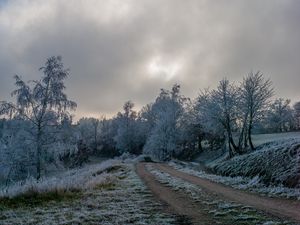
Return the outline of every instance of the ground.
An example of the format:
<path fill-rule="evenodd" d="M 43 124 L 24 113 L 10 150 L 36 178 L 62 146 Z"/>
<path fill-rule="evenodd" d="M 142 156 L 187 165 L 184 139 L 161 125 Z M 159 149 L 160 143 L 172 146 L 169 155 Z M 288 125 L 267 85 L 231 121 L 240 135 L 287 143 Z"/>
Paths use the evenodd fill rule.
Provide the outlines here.
<path fill-rule="evenodd" d="M 139 164 L 137 168 L 139 174 L 155 195 L 160 200 L 168 203 L 169 207 L 179 214 L 185 216 L 194 224 L 297 224 L 300 220 L 299 212 L 300 208 L 300 202 L 295 200 L 277 199 L 268 198 L 236 190 L 230 187 L 226 186 L 204 179 L 181 172 L 165 164 Z"/>
<path fill-rule="evenodd" d="M 178 218 L 173 213 L 165 213 L 161 204 L 155 201 L 151 193 L 138 177 L 132 164 L 122 164 L 115 170 L 108 171 L 112 178 L 110 182 L 101 183 L 90 189 L 86 189 L 82 191 L 70 194 L 68 198 L 57 199 L 55 198 L 50 201 L 39 201 L 34 204 L 28 202 L 12 204 L 0 200 L 0 225 L 6 225 L 44 224 L 71 224 L 96 224 L 107 225 L 111 224 L 115 225 L 138 224 L 150 224 L 154 225 L 161 224 L 177 224 Z"/>
<path fill-rule="evenodd" d="M 199 181 L 200 178 L 181 172 L 166 164 L 152 163 L 138 163 L 114 161 L 102 166 L 91 166 L 87 169 L 68 172 L 69 176 L 76 175 L 80 181 L 81 174 L 88 178 L 91 172 L 90 180 L 86 181 L 89 185 L 85 188 L 71 192 L 58 198 L 47 198 L 42 193 L 36 197 L 40 201 L 30 202 L 25 197 L 21 201 L 17 195 L 9 199 L 1 198 L 0 203 L 0 224 L 6 225 L 29 224 L 98 224 L 111 225 L 142 224 L 186 224 L 245 224 L 249 225 L 256 224 L 297 224 L 300 220 L 298 215 L 299 207 L 299 201 L 263 198 L 252 199 L 246 196 L 241 195 L 240 191 L 214 183 L 205 179 Z M 226 194 L 222 188 L 228 191 L 231 197 Z M 207 187 L 207 182 L 213 186 Z"/>
<path fill-rule="evenodd" d="M 256 134 L 252 136 L 253 138 L 253 142 L 255 146 L 258 146 L 265 143 L 270 142 L 281 140 L 289 139 L 294 138 L 300 138 L 300 132 L 287 132 L 283 133 L 279 133 L 263 134 Z"/>

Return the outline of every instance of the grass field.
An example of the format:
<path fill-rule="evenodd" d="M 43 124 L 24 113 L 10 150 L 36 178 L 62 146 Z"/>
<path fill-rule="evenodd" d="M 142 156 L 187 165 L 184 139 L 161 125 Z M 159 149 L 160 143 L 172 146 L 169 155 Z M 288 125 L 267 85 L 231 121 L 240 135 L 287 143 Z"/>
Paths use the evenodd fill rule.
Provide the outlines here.
<path fill-rule="evenodd" d="M 284 132 L 286 133 L 281 133 L 263 134 L 258 134 L 251 136 L 253 137 L 253 141 L 256 146 L 269 142 L 275 141 L 284 140 L 292 138 L 299 138 L 300 140 L 300 132 Z"/>

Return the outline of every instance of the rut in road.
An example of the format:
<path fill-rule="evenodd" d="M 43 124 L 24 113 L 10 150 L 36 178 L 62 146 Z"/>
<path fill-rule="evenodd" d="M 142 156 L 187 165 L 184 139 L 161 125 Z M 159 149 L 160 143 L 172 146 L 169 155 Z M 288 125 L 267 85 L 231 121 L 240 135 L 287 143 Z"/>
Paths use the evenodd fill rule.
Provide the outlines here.
<path fill-rule="evenodd" d="M 212 202 L 215 199 L 223 199 L 243 204 L 244 205 L 250 205 L 255 208 L 263 211 L 269 214 L 273 214 L 276 217 L 280 216 L 285 219 L 288 218 L 294 221 L 299 221 L 298 213 L 299 211 L 299 202 L 277 199 L 266 198 L 236 190 L 226 186 L 219 184 L 197 177 L 178 171 L 168 165 L 155 163 L 141 163 L 137 165 L 137 172 L 149 188 L 159 200 L 168 204 L 170 210 L 180 215 L 184 215 L 192 219 L 193 224 L 229 224 L 231 223 L 220 222 L 207 213 L 204 209 L 205 207 L 201 201 L 194 201 L 185 194 L 180 192 L 175 191 L 171 188 L 161 184 L 157 179 L 154 174 L 150 173 L 145 167 L 150 166 L 158 170 L 171 175 L 175 179 L 181 178 L 180 179 L 199 187 L 213 197 Z M 233 224 L 247 224 L 249 223 L 235 223 Z"/>

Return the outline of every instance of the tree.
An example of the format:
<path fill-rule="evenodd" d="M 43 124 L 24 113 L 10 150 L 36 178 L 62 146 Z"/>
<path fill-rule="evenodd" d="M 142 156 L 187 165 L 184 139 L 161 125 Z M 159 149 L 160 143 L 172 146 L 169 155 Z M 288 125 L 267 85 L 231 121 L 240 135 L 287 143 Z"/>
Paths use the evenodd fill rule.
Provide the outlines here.
<path fill-rule="evenodd" d="M 257 73 L 250 72 L 243 80 L 241 87 L 241 108 L 243 109 L 244 119 L 243 124 L 244 124 L 243 128 L 247 130 L 247 139 L 249 143 L 251 149 L 254 150 L 255 148 L 253 144 L 251 135 L 252 135 L 253 124 L 259 120 L 260 120 L 262 116 L 270 102 L 270 99 L 273 95 L 273 90 L 271 81 L 269 79 L 265 80 L 263 77 L 263 74 L 258 71 Z"/>
<path fill-rule="evenodd" d="M 198 147 L 202 148 L 201 143 L 204 139 L 209 143 L 210 149 L 219 148 L 223 145 L 224 136 L 225 132 L 224 131 L 224 127 L 219 118 L 220 114 L 218 114 L 218 108 L 211 100 L 211 93 L 208 89 L 204 89 L 206 90 L 200 92 L 199 96 L 196 99 L 193 108 L 193 114 L 192 120 L 198 136 L 198 142 L 199 140 Z"/>
<path fill-rule="evenodd" d="M 177 156 L 176 157 L 183 159 L 190 159 L 196 155 L 203 151 L 202 141 L 204 140 L 205 134 L 203 125 L 195 106 L 192 102 L 188 101 L 181 116 L 179 117 L 178 122 L 177 128 L 179 133 L 179 137 L 178 140 L 179 146 L 176 148 L 181 148 L 181 150 Z"/>
<path fill-rule="evenodd" d="M 229 155 L 231 156 L 233 155 L 233 151 L 238 151 L 239 149 L 237 145 L 235 144 L 232 133 L 235 125 L 236 120 L 238 115 L 237 114 L 238 89 L 226 79 L 224 79 L 220 81 L 219 85 L 216 90 L 213 90 L 211 94 L 211 100 L 213 105 L 214 103 L 216 112 L 219 116 L 218 118 L 226 131 L 227 135 L 229 150 Z"/>
<path fill-rule="evenodd" d="M 138 154 L 142 151 L 139 148 L 137 134 L 137 113 L 133 110 L 134 104 L 130 101 L 125 102 L 125 103 L 123 107 L 124 112 L 123 113 L 119 112 L 116 119 L 117 124 L 118 128 L 117 131 L 117 135 L 115 136 L 116 146 L 120 153 L 129 152 L 129 153 Z"/>
<path fill-rule="evenodd" d="M 199 119 L 206 130 L 210 132 L 215 134 L 219 133 L 218 137 L 223 135 L 221 133 L 226 134 L 226 138 L 228 146 L 229 156 L 232 157 L 235 152 L 239 150 L 233 139 L 233 131 L 236 127 L 237 113 L 238 89 L 225 78 L 219 82 L 217 89 L 211 91 L 207 90 L 199 95 L 196 105 L 198 111 L 198 115 Z"/>
<path fill-rule="evenodd" d="M 32 173 L 33 166 L 32 161 L 33 156 L 34 158 L 34 152 L 31 147 L 33 142 L 29 132 L 31 128 L 30 122 L 16 119 L 11 119 L 4 122 L 3 127 L 0 138 L 0 175 L 7 185 L 12 181 L 25 179 L 28 175 Z"/>
<path fill-rule="evenodd" d="M 300 129 L 300 100 L 298 103 L 297 101 L 294 105 L 295 115 L 297 122 L 297 129 Z"/>
<path fill-rule="evenodd" d="M 265 80 L 260 72 L 255 73 L 257 74 L 250 73 L 247 77 L 246 76 L 240 86 L 237 86 L 229 82 L 226 78 L 220 81 L 218 87 L 214 90 L 201 92 L 196 101 L 195 108 L 196 117 L 204 131 L 202 136 L 212 136 L 221 141 L 225 138 L 228 146 L 229 156 L 231 157 L 235 154 L 242 154 L 249 145 L 251 149 L 254 149 L 251 137 L 252 131 L 254 124 L 260 121 L 269 104 L 269 101 L 273 93 L 270 80 Z"/>
<path fill-rule="evenodd" d="M 99 119 L 93 118 L 92 121 L 94 133 L 94 152 L 97 152 L 98 148 L 98 131 L 99 123 Z"/>
<path fill-rule="evenodd" d="M 16 103 L 8 102 L 4 101 L 0 102 L 0 114 L 5 114 L 12 117 L 29 121 L 32 127 L 32 132 L 35 142 L 35 154 L 36 178 L 40 180 L 41 174 L 41 161 L 42 153 L 46 152 L 46 147 L 52 135 L 51 127 L 58 126 L 63 119 L 69 116 L 68 109 L 76 109 L 76 103 L 72 101 L 68 100 L 67 96 L 64 92 L 65 88 L 64 81 L 69 75 L 69 70 L 64 68 L 61 56 L 54 56 L 47 59 L 44 67 L 40 68 L 43 74 L 41 80 L 32 81 L 25 83 L 19 75 L 14 76 L 17 89 L 12 92 L 12 96 L 16 97 Z"/>
<path fill-rule="evenodd" d="M 145 154 L 150 154 L 161 160 L 167 160 L 176 154 L 176 151 L 180 150 L 178 147 L 179 134 L 178 125 L 179 119 L 182 115 L 183 111 L 183 106 L 186 100 L 187 99 L 180 95 L 180 86 L 177 84 L 175 84 L 170 91 L 162 89 L 159 95 L 156 99 L 151 108 L 154 124 L 146 143 L 144 149 Z"/>
<path fill-rule="evenodd" d="M 267 121 L 267 125 L 268 129 L 272 132 L 282 132 L 291 130 L 293 128 L 294 122 L 293 110 L 290 106 L 290 100 L 288 99 L 285 100 L 281 98 L 275 100 L 271 105 L 270 103 L 270 108 L 268 109 L 266 121 Z"/>
<path fill-rule="evenodd" d="M 94 153 L 96 153 L 98 149 L 98 145 L 99 139 L 98 141 L 99 132 L 99 128 L 100 120 L 96 118 L 81 118 L 78 122 L 78 127 L 80 131 L 82 139 L 82 141 L 89 147 L 87 148 L 93 149 Z"/>
<path fill-rule="evenodd" d="M 100 121 L 100 125 L 99 144 L 100 151 L 99 153 L 104 156 L 107 156 L 112 157 L 118 155 L 119 153 L 116 147 L 116 143 L 115 138 L 117 134 L 118 126 L 116 119 L 117 118 L 107 119 L 104 116 Z"/>

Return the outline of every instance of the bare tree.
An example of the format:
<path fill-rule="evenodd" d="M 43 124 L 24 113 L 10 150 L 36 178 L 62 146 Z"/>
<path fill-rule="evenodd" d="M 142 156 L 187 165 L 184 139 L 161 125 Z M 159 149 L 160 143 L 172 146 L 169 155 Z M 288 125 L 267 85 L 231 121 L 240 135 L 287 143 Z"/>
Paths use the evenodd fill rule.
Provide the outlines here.
<path fill-rule="evenodd" d="M 30 121 L 34 131 L 32 133 L 35 139 L 36 177 L 38 180 L 41 176 L 41 155 L 43 151 L 44 142 L 48 141 L 49 127 L 58 125 L 62 120 L 68 116 L 68 109 L 76 109 L 76 103 L 67 99 L 67 95 L 63 92 L 65 88 L 64 81 L 69 75 L 69 70 L 65 69 L 60 56 L 54 57 L 54 56 L 47 59 L 45 66 L 40 68 L 43 73 L 41 80 L 32 81 L 25 83 L 19 75 L 14 76 L 17 89 L 12 92 L 12 96 L 16 96 L 16 103 L 1 101 L 0 104 L 0 114 L 4 114 L 26 120 Z"/>
<path fill-rule="evenodd" d="M 244 111 L 244 127 L 247 131 L 247 138 L 251 149 L 253 150 L 255 149 L 252 140 L 251 136 L 254 122 L 260 118 L 270 102 L 270 99 L 273 95 L 273 90 L 271 81 L 269 79 L 265 80 L 263 77 L 263 74 L 258 71 L 257 73 L 250 72 L 243 80 L 241 87 L 241 97 L 242 107 Z"/>
<path fill-rule="evenodd" d="M 215 114 L 215 118 L 217 118 L 224 128 L 226 132 L 227 136 L 230 157 L 233 156 L 234 151 L 239 151 L 238 146 L 235 144 L 232 133 L 234 128 L 237 116 L 237 109 L 238 89 L 226 79 L 221 80 L 217 89 L 212 91 L 210 96 L 211 100 L 210 108 L 215 112 L 210 112 Z"/>

